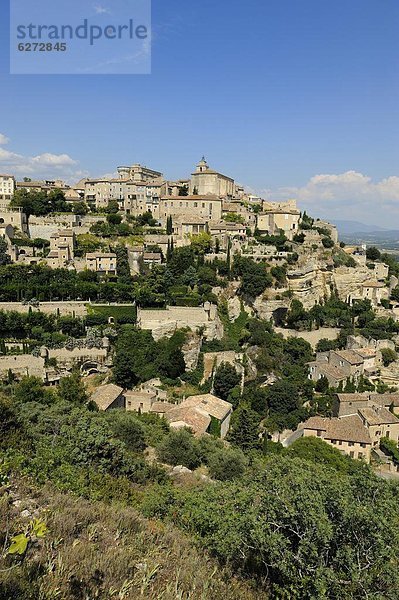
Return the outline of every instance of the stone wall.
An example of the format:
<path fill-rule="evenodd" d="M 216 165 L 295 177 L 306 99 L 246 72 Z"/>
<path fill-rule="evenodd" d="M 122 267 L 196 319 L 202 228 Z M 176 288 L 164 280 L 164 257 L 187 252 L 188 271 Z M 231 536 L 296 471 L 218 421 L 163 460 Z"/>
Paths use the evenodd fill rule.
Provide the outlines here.
<path fill-rule="evenodd" d="M 334 340 L 338 338 L 340 332 L 340 328 L 321 328 L 316 330 L 310 331 L 299 331 L 277 327 L 276 327 L 274 332 L 281 334 L 286 339 L 290 337 L 302 338 L 309 342 L 313 349 L 315 349 L 318 342 L 322 339 Z"/>
<path fill-rule="evenodd" d="M 172 306 L 165 309 L 138 309 L 137 316 L 137 325 L 143 329 L 147 329 L 152 331 L 153 337 L 157 340 L 165 336 L 169 337 L 178 329 L 190 328 L 193 331 L 203 328 L 205 337 L 210 340 L 223 338 L 223 326 L 217 313 L 217 306 L 205 302 L 204 307 L 178 307 Z"/>

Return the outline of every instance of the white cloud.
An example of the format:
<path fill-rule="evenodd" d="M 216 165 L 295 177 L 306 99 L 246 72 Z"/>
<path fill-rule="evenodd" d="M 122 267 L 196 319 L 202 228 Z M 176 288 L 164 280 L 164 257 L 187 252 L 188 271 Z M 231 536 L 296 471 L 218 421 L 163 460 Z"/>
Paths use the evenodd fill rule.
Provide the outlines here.
<path fill-rule="evenodd" d="M 1 133 L 0 134 L 0 145 L 5 145 L 9 142 L 9 138 L 5 135 Z"/>
<path fill-rule="evenodd" d="M 49 153 L 45 153 L 40 155 L 36 156 L 31 159 L 33 163 L 41 165 L 45 165 L 55 167 L 61 167 L 75 165 L 78 163 L 66 154 L 57 155 Z"/>
<path fill-rule="evenodd" d="M 107 8 L 103 6 L 99 5 L 94 5 L 94 9 L 97 15 L 98 14 L 110 14 L 110 10 Z"/>
<path fill-rule="evenodd" d="M 77 169 L 78 163 L 66 153 L 56 154 L 47 152 L 34 156 L 27 156 L 7 150 L 0 145 L 0 171 L 6 171 L 11 173 L 20 178 L 24 176 L 34 177 L 47 179 L 53 178 L 58 178 L 73 182 L 82 177 L 87 176 L 87 172 Z M 4 134 L 0 134 L 0 144 L 4 145 L 9 140 Z"/>
<path fill-rule="evenodd" d="M 390 228 L 398 228 L 399 206 L 399 176 L 393 176 L 374 182 L 371 177 L 356 171 L 351 170 L 340 174 L 318 174 L 314 176 L 302 187 L 295 187 L 279 188 L 275 190 L 260 190 L 264 197 L 277 200 L 291 198 L 297 198 L 299 208 L 304 208 L 316 216 L 326 216 L 330 218 L 356 220 L 376 224 L 381 224 Z"/>

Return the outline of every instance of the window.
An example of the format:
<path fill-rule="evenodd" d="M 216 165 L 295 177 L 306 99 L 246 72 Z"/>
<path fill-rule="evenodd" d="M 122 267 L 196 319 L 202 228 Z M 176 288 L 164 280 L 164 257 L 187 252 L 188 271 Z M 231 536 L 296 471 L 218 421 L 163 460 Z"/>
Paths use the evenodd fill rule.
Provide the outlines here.
<path fill-rule="evenodd" d="M 342 442 L 341 440 L 337 443 L 341 446 L 342 446 Z"/>
<path fill-rule="evenodd" d="M 351 447 L 355 446 L 354 445 L 354 442 L 350 442 L 347 444 Z"/>
<path fill-rule="evenodd" d="M 350 457 L 353 458 L 354 458 L 354 451 L 350 451 Z"/>
<path fill-rule="evenodd" d="M 320 437 L 322 436 L 322 430 L 317 430 L 317 436 Z"/>
<path fill-rule="evenodd" d="M 196 202 L 194 202 L 194 208 L 197 208 L 198 207 L 198 203 Z"/>
<path fill-rule="evenodd" d="M 361 459 L 363 459 L 364 456 L 362 452 L 359 452 L 358 454 L 358 458 Z"/>
<path fill-rule="evenodd" d="M 366 448 L 366 444 L 365 443 L 361 443 L 360 445 L 362 448 Z"/>

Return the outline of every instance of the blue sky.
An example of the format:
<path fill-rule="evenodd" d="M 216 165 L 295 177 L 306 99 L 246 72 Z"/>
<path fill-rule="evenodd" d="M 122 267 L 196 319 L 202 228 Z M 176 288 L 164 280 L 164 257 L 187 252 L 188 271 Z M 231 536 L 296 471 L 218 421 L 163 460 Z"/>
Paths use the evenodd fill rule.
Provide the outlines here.
<path fill-rule="evenodd" d="M 160 170 L 170 179 L 187 176 L 204 153 L 211 165 L 270 199 L 297 196 L 300 205 L 323 217 L 353 219 L 399 228 L 399 4 L 398 0 L 251 0 L 244 3 L 235 1 L 153 0 L 152 7 L 153 32 L 152 75 L 9 75 L 8 11 L 2 2 L 0 25 L 0 132 L 10 140 L 0 139 L 0 171 L 14 171 L 20 178 L 24 169 L 35 176 L 63 176 L 70 180 L 85 175 L 96 176 L 113 172 L 117 165 L 138 162 Z M 112 0 L 93 0 L 93 7 L 112 8 Z"/>

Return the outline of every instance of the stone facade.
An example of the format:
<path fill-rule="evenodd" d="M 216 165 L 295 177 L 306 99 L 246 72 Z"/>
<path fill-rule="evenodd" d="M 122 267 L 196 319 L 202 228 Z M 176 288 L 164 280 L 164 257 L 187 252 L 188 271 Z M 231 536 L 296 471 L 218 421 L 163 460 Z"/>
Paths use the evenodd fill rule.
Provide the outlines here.
<path fill-rule="evenodd" d="M 202 330 L 205 337 L 210 340 L 215 339 L 221 339 L 223 336 L 223 326 L 217 313 L 217 307 L 209 303 L 205 303 L 203 307 L 181 307 L 171 306 L 164 309 L 144 309 L 138 308 L 137 315 L 137 324 L 139 328 L 151 330 L 155 340 L 165 336 L 171 336 L 176 330 L 181 329 L 188 328 L 193 331 Z"/>
<path fill-rule="evenodd" d="M 227 197 L 232 197 L 235 192 L 235 185 L 233 179 L 211 169 L 210 168 L 204 157 L 203 157 L 196 167 L 196 171 L 192 173 L 190 185 L 190 193 L 192 194 L 196 192 L 199 195 L 211 195 Z"/>

